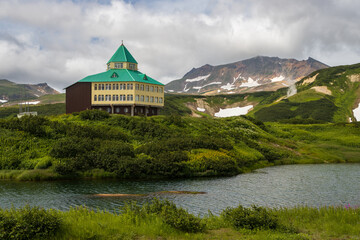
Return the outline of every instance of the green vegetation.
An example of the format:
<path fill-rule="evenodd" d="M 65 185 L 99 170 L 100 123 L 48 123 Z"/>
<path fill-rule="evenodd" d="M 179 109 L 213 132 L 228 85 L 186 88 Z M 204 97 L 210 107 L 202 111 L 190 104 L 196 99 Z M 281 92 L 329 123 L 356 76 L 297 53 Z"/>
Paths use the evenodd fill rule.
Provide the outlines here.
<path fill-rule="evenodd" d="M 61 115 L 49 118 L 39 117 L 8 118 L 0 120 L 0 179 L 33 180 L 50 180 L 68 178 L 100 178 L 141 179 L 216 176 L 229 176 L 251 171 L 257 168 L 282 164 L 306 163 L 347 162 L 360 162 L 360 127 L 359 123 L 343 124 L 286 124 L 264 123 L 249 116 L 218 119 L 182 117 L 177 116 L 133 117 L 118 115 L 110 115 L 106 112 L 95 110 L 89 110 L 73 115 Z"/>
<path fill-rule="evenodd" d="M 65 103 L 54 103 L 56 104 L 52 104 L 38 105 L 30 106 L 30 111 L 38 112 L 38 116 L 49 116 L 56 115 L 65 114 Z M 16 116 L 19 112 L 19 107 L 17 106 L 12 106 L 10 107 L 4 107 L 0 108 L 0 118 L 11 118 Z"/>
<path fill-rule="evenodd" d="M 306 121 L 311 120 L 327 122 L 346 122 L 350 117 L 354 121 L 352 110 L 354 109 L 356 101 L 360 98 L 360 70 L 360 63 L 354 65 L 333 67 L 320 70 L 314 72 L 297 83 L 296 85 L 298 93 L 290 98 L 275 102 L 286 95 L 286 89 L 280 89 L 273 93 L 273 102 L 265 103 L 264 101 L 260 102 L 250 114 L 260 121 L 287 121 L 294 122 L 293 119 Z M 317 92 L 312 87 L 320 87 L 329 92 L 329 95 Z M 316 76 L 315 81 L 306 84 L 305 80 Z M 351 76 L 356 76 L 355 80 L 351 81 Z"/>
<path fill-rule="evenodd" d="M 83 207 L 74 208 L 64 212 L 52 210 L 46 210 L 35 207 L 31 208 L 27 206 L 21 209 L 0 210 L 0 239 L 143 239 L 271 239 L 284 239 L 297 240 L 320 239 L 359 239 L 360 231 L 360 225 L 359 221 L 360 209 L 349 207 L 324 207 L 316 208 L 304 207 L 272 209 L 258 207 L 246 208 L 241 206 L 226 209 L 218 217 L 210 212 L 203 217 L 197 217 L 169 202 L 155 199 L 150 203 L 140 206 L 132 202 L 112 213 L 105 211 L 96 211 Z"/>

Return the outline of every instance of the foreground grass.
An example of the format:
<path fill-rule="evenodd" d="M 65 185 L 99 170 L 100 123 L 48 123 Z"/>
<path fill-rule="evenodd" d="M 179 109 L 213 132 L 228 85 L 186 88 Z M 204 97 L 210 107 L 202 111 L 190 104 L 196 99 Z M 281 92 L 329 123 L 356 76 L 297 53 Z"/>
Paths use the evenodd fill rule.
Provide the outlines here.
<path fill-rule="evenodd" d="M 120 209 L 120 213 L 90 210 L 84 207 L 75 208 L 65 212 L 50 210 L 45 214 L 44 210 L 26 207 L 22 209 L 0 210 L 0 235 L 11 231 L 11 223 L 18 222 L 12 228 L 19 228 L 23 223 L 28 227 L 22 232 L 31 238 L 23 238 L 18 233 L 14 239 L 41 239 L 40 235 L 44 239 L 291 239 L 297 240 L 316 239 L 360 239 L 360 209 L 348 207 L 328 207 L 314 208 L 304 207 L 273 209 L 260 208 L 265 215 L 254 214 L 245 216 L 244 211 L 236 212 L 232 209 L 226 209 L 219 216 L 215 216 L 210 213 L 202 218 L 196 217 L 168 202 L 162 202 L 155 200 L 155 203 L 139 206 L 132 204 Z M 32 225 L 26 222 L 30 219 L 36 220 L 38 225 Z M 269 221 L 275 223 L 275 227 L 269 227 Z M 248 225 L 242 226 L 243 221 L 247 221 Z M 226 213 L 232 213 L 230 219 Z M 243 209 L 241 206 L 235 209 Z M 8 223 L 11 218 L 13 222 Z M 264 222 L 264 217 L 268 219 Z M 182 221 L 177 221 L 178 217 Z M 253 225 L 257 227 L 252 229 Z"/>

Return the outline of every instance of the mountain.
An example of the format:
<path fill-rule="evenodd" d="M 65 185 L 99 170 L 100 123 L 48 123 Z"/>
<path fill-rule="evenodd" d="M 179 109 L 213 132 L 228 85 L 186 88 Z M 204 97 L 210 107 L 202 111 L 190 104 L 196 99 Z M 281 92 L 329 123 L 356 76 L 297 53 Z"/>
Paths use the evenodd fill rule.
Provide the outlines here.
<path fill-rule="evenodd" d="M 199 68 L 194 68 L 189 72 L 185 74 L 183 78 L 168 83 L 165 87 L 166 92 L 171 93 L 203 94 L 207 95 L 240 93 L 262 91 L 274 91 L 285 86 L 288 86 L 317 70 L 327 68 L 328 66 L 312 58 L 306 60 L 300 61 L 293 59 L 283 59 L 276 57 L 271 57 L 260 56 L 233 63 L 217 66 L 205 65 Z"/>
<path fill-rule="evenodd" d="M 0 101 L 3 102 L 20 100 L 31 99 L 35 99 L 39 97 L 44 95 L 55 94 L 59 94 L 59 92 L 52 88 L 46 83 L 32 84 L 18 84 L 5 79 L 0 79 Z"/>
<path fill-rule="evenodd" d="M 260 104 L 250 113 L 257 119 L 263 121 L 286 121 L 290 120 L 295 121 L 299 120 L 310 119 L 331 122 L 343 122 L 360 121 L 360 64 L 341 66 L 333 67 L 316 71 L 296 83 L 297 93 L 292 96 L 287 96 L 287 89 L 281 89 L 274 93 L 274 100 L 267 104 Z"/>
<path fill-rule="evenodd" d="M 165 101 L 164 113 L 169 114 L 190 115 L 198 117 L 226 116 L 233 115 L 245 114 L 258 120 L 266 122 L 274 122 L 278 121 L 282 122 L 303 123 L 338 122 L 360 121 L 360 64 L 332 67 L 316 71 L 298 81 L 293 87 L 295 91 L 291 95 L 288 87 L 284 87 L 275 91 L 270 91 L 250 92 L 238 94 L 199 95 L 167 94 Z"/>

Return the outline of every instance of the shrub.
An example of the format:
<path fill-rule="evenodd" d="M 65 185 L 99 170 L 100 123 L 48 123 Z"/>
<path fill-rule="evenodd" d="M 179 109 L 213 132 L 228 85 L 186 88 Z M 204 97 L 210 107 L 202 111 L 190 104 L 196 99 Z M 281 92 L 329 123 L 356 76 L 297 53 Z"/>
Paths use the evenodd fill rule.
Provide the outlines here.
<path fill-rule="evenodd" d="M 59 230 L 61 222 L 60 218 L 55 212 L 51 211 L 46 211 L 45 209 L 36 207 L 31 207 L 27 205 L 24 208 L 16 209 L 13 208 L 9 210 L 0 210 L 0 239 L 16 239 L 20 240 L 37 239 L 47 239 Z"/>
<path fill-rule="evenodd" d="M 152 203 L 147 205 L 144 205 L 143 210 L 147 213 L 160 215 L 165 223 L 171 226 L 176 229 L 186 232 L 201 232 L 205 230 L 205 225 L 201 221 L 201 219 L 189 213 L 183 208 L 179 208 L 173 203 L 167 200 L 163 201 L 157 200 L 159 199 L 154 199 Z"/>
<path fill-rule="evenodd" d="M 240 205 L 235 208 L 228 208 L 224 210 L 221 214 L 225 221 L 232 225 L 236 229 L 244 228 L 253 230 L 254 229 L 275 229 L 280 226 L 277 219 L 275 215 L 270 212 L 265 208 L 259 207 L 253 205 L 252 208 L 245 208 Z"/>
<path fill-rule="evenodd" d="M 79 113 L 79 115 L 82 120 L 102 120 L 106 119 L 110 117 L 110 114 L 108 112 L 94 109 L 92 110 L 86 110 Z"/>

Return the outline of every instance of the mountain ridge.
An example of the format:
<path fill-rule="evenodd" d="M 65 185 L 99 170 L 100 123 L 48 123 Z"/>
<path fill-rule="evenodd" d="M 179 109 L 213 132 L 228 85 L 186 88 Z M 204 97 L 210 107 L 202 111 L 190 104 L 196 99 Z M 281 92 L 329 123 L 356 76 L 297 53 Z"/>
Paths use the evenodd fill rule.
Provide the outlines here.
<path fill-rule="evenodd" d="M 19 84 L 6 79 L 0 79 L 0 99 L 2 102 L 22 100 L 31 99 L 35 99 L 42 96 L 47 95 L 61 94 L 59 92 L 51 87 L 46 83 L 30 84 Z"/>
<path fill-rule="evenodd" d="M 295 59 L 284 59 L 277 57 L 257 56 L 252 58 L 231 63 L 214 66 L 206 64 L 198 68 L 193 68 L 180 79 L 172 81 L 165 86 L 165 90 L 169 93 L 203 94 L 207 95 L 241 93 L 259 91 L 274 91 L 282 87 L 291 85 L 314 71 L 329 67 L 329 66 L 310 57 L 306 60 L 299 61 Z"/>

